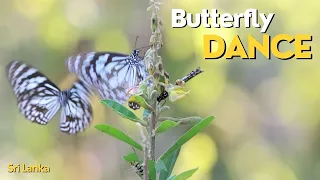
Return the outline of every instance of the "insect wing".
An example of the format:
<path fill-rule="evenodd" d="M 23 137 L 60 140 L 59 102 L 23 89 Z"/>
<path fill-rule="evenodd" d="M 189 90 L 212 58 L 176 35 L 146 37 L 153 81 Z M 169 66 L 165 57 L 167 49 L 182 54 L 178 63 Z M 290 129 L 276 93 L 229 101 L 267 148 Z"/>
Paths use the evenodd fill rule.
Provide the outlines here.
<path fill-rule="evenodd" d="M 70 90 L 64 91 L 63 94 L 66 100 L 62 109 L 60 126 L 60 130 L 63 132 L 70 134 L 75 134 L 79 132 L 83 132 L 90 124 L 93 118 L 92 111 L 92 107 L 90 102 L 90 98 L 91 92 L 85 85 L 82 81 L 77 81 Z"/>
<path fill-rule="evenodd" d="M 40 72 L 36 69 L 26 64 L 22 63 L 18 61 L 13 61 L 6 66 L 8 78 L 13 88 L 14 93 L 17 99 L 18 106 L 21 113 L 29 120 L 36 123 L 41 124 L 46 124 L 50 121 L 60 108 L 59 96 L 60 94 L 60 89 L 46 77 Z"/>
<path fill-rule="evenodd" d="M 127 89 L 136 85 L 146 77 L 147 73 L 145 69 L 144 64 L 141 58 L 137 56 L 127 55 L 119 53 L 103 52 L 90 52 L 92 53 L 81 54 L 69 58 L 67 62 L 67 66 L 69 71 L 76 74 L 83 81 L 98 92 L 99 96 L 103 99 L 111 99 L 117 101 L 121 103 L 125 102 L 128 98 L 125 93 Z"/>

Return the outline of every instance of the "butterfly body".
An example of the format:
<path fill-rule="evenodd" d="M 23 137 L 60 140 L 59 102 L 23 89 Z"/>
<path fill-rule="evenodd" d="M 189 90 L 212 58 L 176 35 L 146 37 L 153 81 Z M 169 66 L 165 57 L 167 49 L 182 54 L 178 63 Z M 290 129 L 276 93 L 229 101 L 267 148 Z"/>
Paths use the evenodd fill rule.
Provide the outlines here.
<path fill-rule="evenodd" d="M 62 91 L 59 96 L 60 97 L 59 100 L 61 105 L 66 105 L 68 100 L 69 97 L 70 99 L 71 93 L 70 95 L 70 91 Z"/>

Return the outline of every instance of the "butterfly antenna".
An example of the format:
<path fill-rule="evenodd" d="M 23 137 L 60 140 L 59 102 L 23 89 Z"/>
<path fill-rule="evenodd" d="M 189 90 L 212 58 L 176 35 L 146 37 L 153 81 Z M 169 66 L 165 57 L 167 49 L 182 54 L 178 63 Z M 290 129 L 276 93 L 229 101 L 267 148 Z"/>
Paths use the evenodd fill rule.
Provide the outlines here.
<path fill-rule="evenodd" d="M 135 45 L 135 50 L 136 48 L 136 47 L 139 36 L 136 36 Z"/>

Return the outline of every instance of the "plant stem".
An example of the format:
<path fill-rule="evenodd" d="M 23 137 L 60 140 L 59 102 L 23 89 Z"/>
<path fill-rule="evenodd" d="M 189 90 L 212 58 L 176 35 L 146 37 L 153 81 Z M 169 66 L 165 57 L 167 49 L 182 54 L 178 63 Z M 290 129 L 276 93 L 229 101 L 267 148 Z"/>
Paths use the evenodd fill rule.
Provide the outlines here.
<path fill-rule="evenodd" d="M 157 102 L 156 100 L 153 104 L 153 110 L 151 115 L 149 136 L 150 138 L 150 155 L 152 160 L 155 161 L 155 146 L 156 148 L 155 139 L 155 134 L 154 132 L 156 128 L 156 119 L 157 117 L 156 112 L 156 108 Z"/>
<path fill-rule="evenodd" d="M 162 92 L 159 92 L 158 81 L 159 83 L 159 77 L 162 73 L 161 72 L 163 71 L 162 66 L 161 58 L 162 57 L 158 56 L 158 51 L 161 47 L 162 42 L 162 38 L 160 30 L 160 19 L 158 16 L 159 7 L 157 6 L 161 3 L 159 3 L 154 0 L 150 0 L 150 5 L 149 10 L 152 10 L 151 25 L 152 35 L 150 39 L 151 48 L 150 49 L 152 53 L 144 60 L 148 61 L 149 66 L 148 64 L 147 68 L 149 72 L 153 77 L 153 91 L 157 92 L 155 97 L 151 99 L 151 104 L 152 108 L 151 115 L 149 121 L 149 146 L 150 144 L 149 151 L 149 157 L 151 160 L 155 161 L 155 146 L 156 148 L 155 139 L 155 133 L 157 118 L 158 118 L 157 111 L 157 96 Z"/>
<path fill-rule="evenodd" d="M 136 124 L 138 128 L 139 129 L 143 144 L 144 144 L 144 148 L 143 149 L 144 155 L 143 170 L 144 174 L 143 172 L 143 177 L 139 177 L 142 178 L 145 180 L 149 180 L 148 173 L 148 159 L 149 161 L 148 155 L 149 157 L 148 152 L 148 147 L 147 143 L 148 139 L 145 135 L 144 133 L 144 129 L 143 129 L 141 124 L 140 123 L 136 123 Z"/>
<path fill-rule="evenodd" d="M 148 171 L 148 161 L 151 160 L 155 161 L 155 146 L 156 148 L 155 139 L 155 132 L 158 115 L 157 98 L 160 93 L 158 85 L 160 75 L 163 70 L 162 67 L 161 57 L 158 55 L 158 51 L 161 46 L 162 42 L 162 38 L 160 30 L 160 19 L 158 16 L 159 6 L 158 8 L 159 3 L 154 0 L 150 0 L 150 7 L 147 9 L 152 11 L 151 24 L 152 35 L 150 38 L 150 43 L 151 47 L 147 52 L 144 59 L 146 67 L 150 75 L 152 76 L 153 84 L 147 92 L 149 98 L 148 103 L 151 107 L 151 113 L 147 113 L 143 116 L 148 120 L 148 125 L 147 129 L 148 135 L 148 141 L 145 145 L 144 152 L 144 180 L 149 180 Z M 145 110 L 145 112 L 150 112 L 150 108 L 149 110 Z"/>
<path fill-rule="evenodd" d="M 144 174 L 143 179 L 145 180 L 149 180 L 148 171 L 148 149 L 146 145 L 144 148 Z"/>

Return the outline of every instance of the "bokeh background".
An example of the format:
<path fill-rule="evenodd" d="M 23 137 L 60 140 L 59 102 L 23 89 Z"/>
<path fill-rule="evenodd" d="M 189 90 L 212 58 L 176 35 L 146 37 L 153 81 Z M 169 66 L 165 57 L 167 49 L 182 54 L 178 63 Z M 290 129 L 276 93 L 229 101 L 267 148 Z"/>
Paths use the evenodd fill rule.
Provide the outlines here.
<path fill-rule="evenodd" d="M 197 180 L 320 180 L 320 74 L 316 51 L 320 44 L 317 36 L 320 29 L 319 10 L 319 1 L 273 0 L 164 0 L 161 9 L 164 25 L 163 32 L 164 46 L 161 52 L 165 67 L 172 81 L 183 76 L 200 65 L 205 72 L 186 85 L 192 91 L 187 97 L 173 104 L 168 103 L 172 108 L 166 115 L 183 117 L 194 115 L 204 117 L 215 114 L 216 119 L 211 125 L 183 146 L 174 173 L 178 173 L 191 168 L 201 167 L 192 179 Z M 87 131 L 77 136 L 69 136 L 59 132 L 59 114 L 46 127 L 31 123 L 19 114 L 13 92 L 7 80 L 4 67 L 11 60 L 20 60 L 35 66 L 63 89 L 71 86 L 75 78 L 67 72 L 64 62 L 69 56 L 86 51 L 114 51 L 130 54 L 134 48 L 148 46 L 150 34 L 150 12 L 146 12 L 149 0 L 1 0 L 0 5 L 0 74 L 0 107 L 1 116 L 0 135 L 0 180 L 34 179 L 53 180 L 112 180 L 116 179 L 133 180 L 139 179 L 126 163 L 122 160 L 122 156 L 131 151 L 130 147 L 98 131 L 91 126 Z M 211 29 L 171 28 L 171 8 L 182 8 L 189 12 L 200 12 L 204 8 L 210 9 L 217 8 L 220 13 L 240 13 L 249 8 L 257 8 L 262 13 L 276 13 L 268 32 L 272 36 L 280 33 L 295 34 L 312 34 L 314 38 L 312 44 L 313 60 L 294 60 L 283 61 L 276 59 L 267 60 L 259 54 L 257 60 L 203 60 L 202 34 L 217 34 L 223 36 L 228 43 L 238 33 L 246 47 L 246 38 L 249 33 L 261 41 L 260 29 Z M 100 104 L 96 96 L 93 101 L 95 119 L 92 124 L 108 123 L 122 129 L 136 139 L 140 139 L 139 133 L 135 124 L 120 118 L 113 112 Z M 45 174 L 9 174 L 7 166 L 12 163 L 17 164 L 41 164 L 50 166 L 52 172 Z M 161 154 L 180 136 L 191 127 L 186 125 L 177 128 L 157 137 L 157 156 Z M 282 44 L 282 49 L 293 48 Z M 139 37 L 135 47 L 136 36 Z"/>

